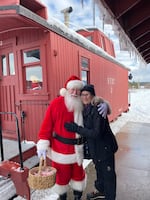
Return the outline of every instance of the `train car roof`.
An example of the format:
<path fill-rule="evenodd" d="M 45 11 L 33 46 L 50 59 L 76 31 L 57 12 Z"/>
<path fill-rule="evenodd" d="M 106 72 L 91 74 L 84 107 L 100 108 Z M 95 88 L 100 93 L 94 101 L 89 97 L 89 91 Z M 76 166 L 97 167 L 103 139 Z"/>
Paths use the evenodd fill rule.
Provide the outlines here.
<path fill-rule="evenodd" d="M 6 6 L 0 6 L 0 34 L 11 31 L 15 30 L 26 29 L 35 28 L 39 29 L 40 28 L 44 30 L 44 31 L 48 31 L 50 30 L 75 43 L 80 46 L 81 46 L 86 49 L 113 62 L 130 71 L 130 69 L 126 66 L 118 61 L 107 53 L 101 48 L 95 44 L 84 37 L 73 30 L 67 27 L 61 22 L 52 17 L 47 20 L 46 20 L 42 17 L 41 17 L 34 13 L 30 10 L 21 5 L 8 5 Z"/>

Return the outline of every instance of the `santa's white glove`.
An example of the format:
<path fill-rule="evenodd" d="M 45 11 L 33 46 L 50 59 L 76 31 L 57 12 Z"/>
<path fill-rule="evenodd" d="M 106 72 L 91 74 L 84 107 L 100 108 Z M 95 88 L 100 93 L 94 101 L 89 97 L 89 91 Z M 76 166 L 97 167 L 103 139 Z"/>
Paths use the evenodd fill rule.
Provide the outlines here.
<path fill-rule="evenodd" d="M 50 144 L 51 143 L 47 140 L 40 139 L 37 143 L 37 153 L 39 158 L 43 157 L 43 159 L 46 159 L 48 148 Z"/>
<path fill-rule="evenodd" d="M 45 150 L 37 150 L 37 154 L 40 159 L 41 157 L 45 160 L 46 159 L 47 151 Z"/>
<path fill-rule="evenodd" d="M 105 102 L 98 104 L 98 111 L 101 116 L 102 114 L 102 117 L 106 118 L 106 117 L 108 113 L 108 104 Z"/>

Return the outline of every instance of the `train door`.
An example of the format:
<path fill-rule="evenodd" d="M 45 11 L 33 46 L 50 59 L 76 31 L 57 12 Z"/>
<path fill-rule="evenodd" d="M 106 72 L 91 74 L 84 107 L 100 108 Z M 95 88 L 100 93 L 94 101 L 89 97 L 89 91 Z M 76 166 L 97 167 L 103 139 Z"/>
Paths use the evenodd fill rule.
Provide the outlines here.
<path fill-rule="evenodd" d="M 3 45 L 1 46 L 0 47 L 0 112 L 12 112 L 17 114 L 16 104 L 16 100 L 17 80 L 15 65 L 15 60 L 12 46 L 8 46 L 4 47 Z M 13 115 L 7 114 L 5 114 L 0 116 L 1 118 L 2 127 L 3 131 L 3 135 L 8 138 L 16 138 L 16 123 Z"/>

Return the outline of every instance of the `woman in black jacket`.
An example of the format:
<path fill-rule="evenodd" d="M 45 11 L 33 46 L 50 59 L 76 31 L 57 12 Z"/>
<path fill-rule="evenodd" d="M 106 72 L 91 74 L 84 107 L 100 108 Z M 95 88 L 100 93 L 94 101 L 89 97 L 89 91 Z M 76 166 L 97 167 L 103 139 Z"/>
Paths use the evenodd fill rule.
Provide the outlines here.
<path fill-rule="evenodd" d="M 98 113 L 96 105 L 92 103 L 95 99 L 95 93 L 94 86 L 92 85 L 86 85 L 81 91 L 81 98 L 84 105 L 83 115 L 84 123 L 84 127 L 78 126 L 77 124 L 70 122 L 72 123 L 66 123 L 65 126 L 66 129 L 71 132 L 76 132 L 80 134 L 81 136 L 86 138 L 90 153 L 91 158 L 95 164 L 96 174 L 95 186 L 96 190 L 94 192 L 87 194 L 87 200 L 102 199 L 111 200 L 115 200 L 116 196 L 116 181 L 115 164 L 115 160 L 114 155 L 118 148 L 118 146 L 114 135 L 111 130 L 109 123 L 108 118 L 104 118 Z"/>

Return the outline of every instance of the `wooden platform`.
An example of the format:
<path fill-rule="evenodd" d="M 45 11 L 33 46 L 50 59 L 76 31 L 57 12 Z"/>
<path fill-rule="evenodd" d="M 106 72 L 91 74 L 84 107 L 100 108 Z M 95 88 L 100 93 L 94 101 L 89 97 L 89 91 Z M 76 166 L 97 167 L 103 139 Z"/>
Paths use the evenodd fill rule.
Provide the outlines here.
<path fill-rule="evenodd" d="M 119 149 L 116 155 L 116 162 L 117 184 L 117 196 L 116 200 L 150 200 L 150 188 L 149 190 L 150 182 L 150 124 L 144 123 L 140 123 L 128 122 L 120 131 L 116 136 L 119 144 Z M 86 200 L 86 194 L 92 191 L 95 178 L 95 171 L 93 163 L 91 163 L 86 167 L 87 175 L 87 187 L 83 195 L 83 200 Z M 42 199 L 42 200 L 50 198 L 51 190 L 44 190 L 42 191 L 35 191 L 31 194 L 32 199 Z M 68 200 L 72 200 L 73 198 L 72 190 L 70 190 L 68 194 Z M 23 200 L 23 198 L 18 196 L 15 200 Z"/>
<path fill-rule="evenodd" d="M 140 123 L 128 122 L 120 131 L 117 135 L 117 138 L 119 142 L 119 150 L 116 155 L 116 161 L 117 181 L 117 200 L 149 200 L 150 198 L 150 143 L 150 124 L 148 123 Z"/>
<path fill-rule="evenodd" d="M 119 149 L 116 155 L 116 162 L 117 184 L 117 195 L 116 200 L 150 200 L 150 143 L 150 124 L 144 123 L 140 123 L 128 122 L 120 131 L 116 136 L 119 144 Z M 91 163 L 86 167 L 87 175 L 87 187 L 84 192 L 82 200 L 86 200 L 86 194 L 92 191 L 94 183 L 95 177 L 95 171 L 93 163 Z M 34 198 L 42 196 L 42 200 L 44 200 L 44 193 L 36 191 L 36 192 L 32 194 Z M 73 198 L 72 190 L 70 190 L 68 196 L 68 200 L 72 200 Z M 45 192 L 45 195 L 48 195 L 48 193 Z"/>
<path fill-rule="evenodd" d="M 128 122 L 119 132 L 116 136 L 119 144 L 119 149 L 116 155 L 116 163 L 117 183 L 117 195 L 116 200 L 150 200 L 150 123 L 142 123 Z M 87 187 L 83 195 L 83 200 L 86 200 L 86 194 L 92 191 L 94 183 L 95 177 L 95 171 L 94 166 L 91 162 L 86 169 L 87 173 Z M 72 191 L 70 191 L 68 199 L 70 200 L 73 199 Z"/>

